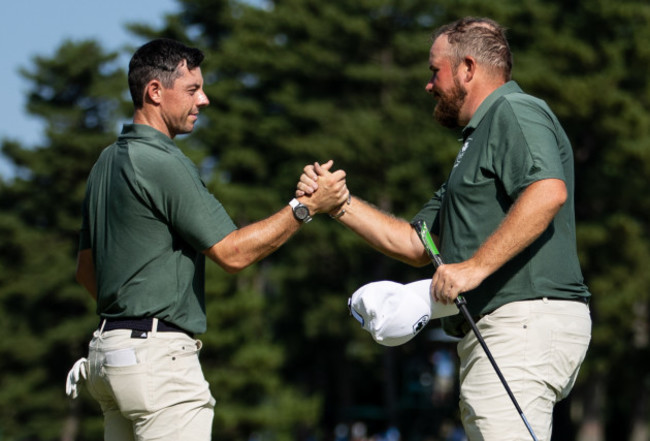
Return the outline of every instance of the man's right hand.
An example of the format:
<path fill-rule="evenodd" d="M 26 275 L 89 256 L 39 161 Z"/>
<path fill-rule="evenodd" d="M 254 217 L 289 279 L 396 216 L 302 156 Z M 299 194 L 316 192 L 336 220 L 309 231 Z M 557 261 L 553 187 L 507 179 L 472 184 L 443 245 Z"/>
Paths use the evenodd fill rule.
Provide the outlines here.
<path fill-rule="evenodd" d="M 312 214 L 321 213 L 329 213 L 337 210 L 348 200 L 349 194 L 345 180 L 346 174 L 344 170 L 330 171 L 334 161 L 330 160 L 321 165 L 317 162 L 312 165 L 306 165 L 297 185 L 296 196 L 303 204 L 307 206 Z"/>
<path fill-rule="evenodd" d="M 318 188 L 318 179 L 320 175 L 330 170 L 333 164 L 333 160 L 330 160 L 322 165 L 317 162 L 313 164 L 309 164 L 305 166 L 298 182 L 296 192 L 296 197 L 313 194 Z"/>

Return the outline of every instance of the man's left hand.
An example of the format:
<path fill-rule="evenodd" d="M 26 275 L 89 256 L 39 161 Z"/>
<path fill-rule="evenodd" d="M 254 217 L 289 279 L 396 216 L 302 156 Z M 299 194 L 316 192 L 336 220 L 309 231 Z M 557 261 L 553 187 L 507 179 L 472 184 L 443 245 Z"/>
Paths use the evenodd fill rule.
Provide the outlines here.
<path fill-rule="evenodd" d="M 477 265 L 471 260 L 454 264 L 444 264 L 437 268 L 432 279 L 431 290 L 431 295 L 434 300 L 443 304 L 449 304 L 454 302 L 458 295 L 471 290 L 479 286 L 486 277 L 484 270 Z"/>

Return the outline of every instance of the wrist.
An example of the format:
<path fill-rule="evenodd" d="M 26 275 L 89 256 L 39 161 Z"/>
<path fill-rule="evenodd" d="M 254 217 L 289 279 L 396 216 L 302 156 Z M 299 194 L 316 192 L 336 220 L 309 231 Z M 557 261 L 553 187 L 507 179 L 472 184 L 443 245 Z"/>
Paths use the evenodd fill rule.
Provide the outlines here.
<path fill-rule="evenodd" d="M 481 282 L 491 275 L 496 269 L 492 263 L 492 262 L 484 260 L 481 255 L 476 254 L 469 259 L 468 259 L 467 263 L 469 263 L 473 269 L 478 278 L 480 278 Z"/>
<path fill-rule="evenodd" d="M 346 212 L 346 206 L 349 206 L 351 203 L 351 194 L 349 191 L 347 201 L 345 202 L 335 210 L 329 213 L 330 218 L 334 219 L 338 219 L 343 216 Z"/>
<path fill-rule="evenodd" d="M 309 223 L 312 219 L 311 214 L 311 210 L 307 206 L 303 204 L 297 199 L 293 198 L 289 203 L 289 205 L 293 211 L 293 215 L 295 219 L 302 223 Z"/>

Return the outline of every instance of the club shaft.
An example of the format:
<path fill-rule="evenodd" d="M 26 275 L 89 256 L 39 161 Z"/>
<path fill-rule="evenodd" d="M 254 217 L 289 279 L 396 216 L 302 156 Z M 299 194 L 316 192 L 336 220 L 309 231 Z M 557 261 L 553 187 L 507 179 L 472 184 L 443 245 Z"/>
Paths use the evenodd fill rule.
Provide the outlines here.
<path fill-rule="evenodd" d="M 460 295 L 453 301 L 471 327 L 474 334 L 482 347 L 490 362 L 526 427 L 534 441 L 538 440 L 532 428 L 517 401 L 507 382 L 490 351 L 467 307 L 467 303 L 464 297 Z M 431 259 L 433 264 L 436 269 L 444 263 L 438 251 L 425 223 L 420 220 L 412 224 L 423 244 L 427 253 Z"/>

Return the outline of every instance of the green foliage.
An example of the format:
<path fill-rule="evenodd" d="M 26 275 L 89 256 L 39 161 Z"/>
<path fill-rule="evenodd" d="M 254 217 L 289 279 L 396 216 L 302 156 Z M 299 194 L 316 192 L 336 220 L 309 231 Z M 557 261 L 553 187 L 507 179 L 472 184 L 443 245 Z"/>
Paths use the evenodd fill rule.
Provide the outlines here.
<path fill-rule="evenodd" d="M 118 55 L 106 53 L 93 42 L 64 42 L 52 59 L 34 58 L 34 68 L 22 72 L 34 84 L 27 103 L 29 111 L 47 121 L 47 145 L 26 148 L 11 140 L 2 140 L 2 150 L 18 167 L 17 178 L 0 186 L 0 313 L 3 318 L 0 327 L 5 337 L 0 344 L 0 372 L 0 425 L 3 437 L 10 439 L 58 439 L 61 435 L 61 423 L 71 410 L 82 411 L 78 404 L 72 407 L 64 397 L 65 375 L 74 361 L 87 353 L 85 347 L 97 320 L 91 298 L 74 280 L 77 233 L 80 223 L 80 209 L 85 187 L 85 179 L 100 150 L 113 140 L 126 77 L 114 64 Z M 97 406 L 83 396 L 89 426 L 99 418 Z"/>
<path fill-rule="evenodd" d="M 351 192 L 406 220 L 415 214 L 445 179 L 458 148 L 457 133 L 440 128 L 431 118 L 434 103 L 425 93 L 431 32 L 435 27 L 465 15 L 490 16 L 508 27 L 515 62 L 513 76 L 525 90 L 547 100 L 573 141 L 576 165 L 576 206 L 579 250 L 585 278 L 593 294 L 593 341 L 573 396 L 573 408 L 605 424 L 607 439 L 626 439 L 635 424 L 648 425 L 642 406 L 648 392 L 648 288 L 650 198 L 644 197 L 650 172 L 650 91 L 647 81 L 650 58 L 650 6 L 640 1 L 463 0 L 347 1 L 288 0 L 260 3 L 230 1 L 181 0 L 182 13 L 169 17 L 161 30 L 133 23 L 128 26 L 138 38 L 129 52 L 146 39 L 163 35 L 203 48 L 207 56 L 202 69 L 211 105 L 203 111 L 196 133 L 176 141 L 200 167 L 209 186 L 239 226 L 260 220 L 288 203 L 304 164 L 335 159 L 334 168 L 344 168 Z M 217 402 L 214 439 L 330 439 L 334 424 L 364 419 L 376 431 L 397 423 L 408 441 L 436 437 L 443 418 L 455 420 L 456 404 L 436 405 L 421 381 L 433 367 L 428 355 L 448 344 L 430 341 L 424 332 L 407 345 L 389 350 L 374 343 L 348 314 L 345 300 L 357 287 L 381 279 L 406 282 L 430 276 L 430 268 L 413 269 L 377 253 L 337 223 L 321 215 L 273 255 L 234 277 L 207 263 L 208 331 L 203 337 L 202 364 Z M 0 329 L 6 337 L 0 343 L 0 439 L 59 439 L 64 431 L 75 439 L 101 438 L 101 412 L 85 391 L 75 403 L 63 398 L 66 370 L 83 354 L 96 320 L 93 303 L 73 280 L 75 251 L 85 179 L 100 150 L 113 141 L 128 107 L 126 80 L 116 53 L 107 53 L 94 42 L 64 42 L 53 59 L 35 58 L 33 67 L 22 72 L 32 82 L 28 110 L 48 122 L 45 145 L 28 147 L 5 138 L 1 151 L 17 165 L 17 178 L 0 185 Z M 564 426 L 562 434 L 577 430 L 578 420 Z M 600 390 L 608 392 L 607 400 L 589 399 Z M 77 434 L 64 421 L 79 423 Z"/>

